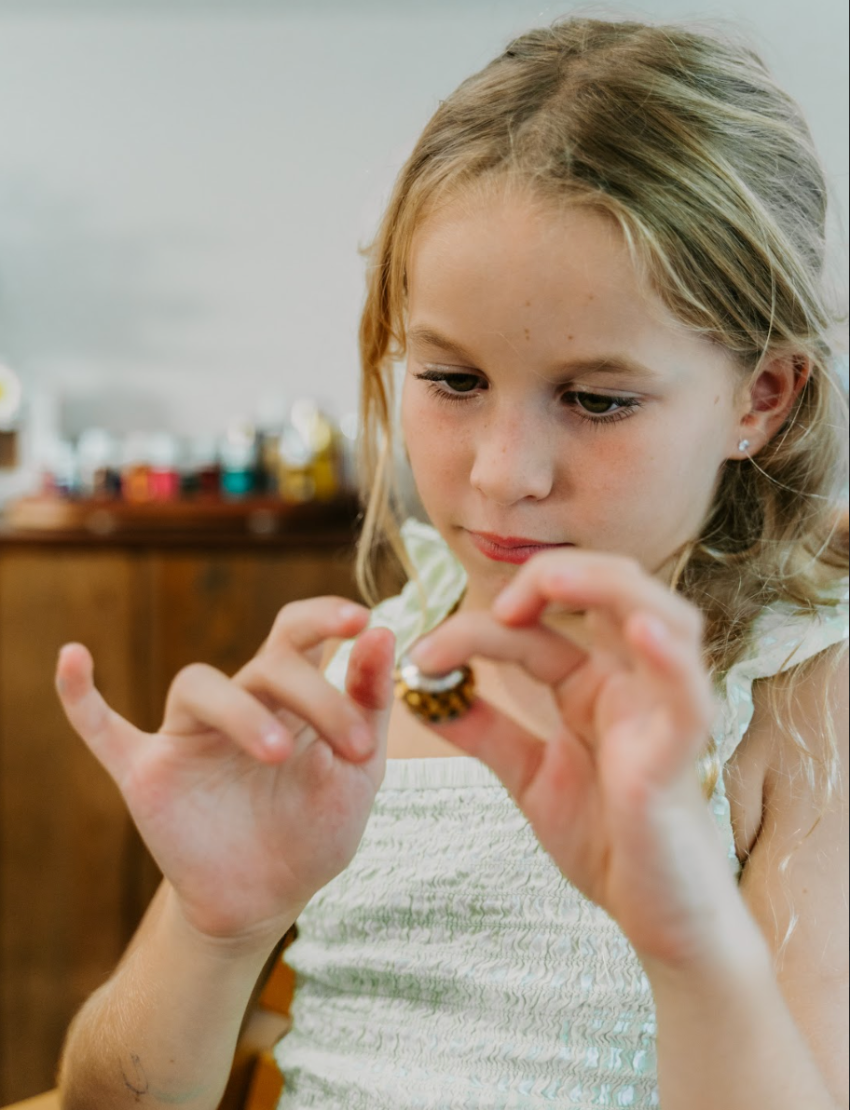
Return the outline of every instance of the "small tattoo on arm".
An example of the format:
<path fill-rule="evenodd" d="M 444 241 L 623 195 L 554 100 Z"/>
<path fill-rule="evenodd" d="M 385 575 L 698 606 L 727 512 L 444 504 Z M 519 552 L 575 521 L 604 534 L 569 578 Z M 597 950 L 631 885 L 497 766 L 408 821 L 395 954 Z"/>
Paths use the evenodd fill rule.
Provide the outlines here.
<path fill-rule="evenodd" d="M 135 1097 L 137 1103 L 141 1102 L 142 1098 L 149 1093 L 149 1083 L 140 1058 L 137 1054 L 130 1054 L 131 1070 L 129 1077 L 122 1063 L 121 1068 L 122 1076 L 126 1087 Z"/>
<path fill-rule="evenodd" d="M 195 1101 L 207 1092 L 208 1086 L 204 1083 L 188 1087 L 180 1091 L 162 1089 L 155 1084 L 152 1086 L 140 1056 L 135 1053 L 129 1053 L 129 1066 L 122 1061 L 119 1065 L 125 1088 L 132 1094 L 137 1105 L 144 1101 L 147 1105 L 171 1105 L 178 1106 Z M 174 1063 L 173 1058 L 170 1063 Z"/>

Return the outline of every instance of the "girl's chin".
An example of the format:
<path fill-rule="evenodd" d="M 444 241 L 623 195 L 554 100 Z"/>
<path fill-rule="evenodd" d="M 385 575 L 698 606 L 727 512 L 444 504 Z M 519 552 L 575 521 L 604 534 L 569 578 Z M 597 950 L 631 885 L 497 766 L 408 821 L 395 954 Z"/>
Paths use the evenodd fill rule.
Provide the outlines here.
<path fill-rule="evenodd" d="M 464 567 L 467 573 L 467 583 L 460 607 L 468 609 L 488 609 L 503 590 L 510 584 L 519 568 L 518 566 L 499 564 L 483 571 L 481 567 L 472 567 L 464 563 Z"/>

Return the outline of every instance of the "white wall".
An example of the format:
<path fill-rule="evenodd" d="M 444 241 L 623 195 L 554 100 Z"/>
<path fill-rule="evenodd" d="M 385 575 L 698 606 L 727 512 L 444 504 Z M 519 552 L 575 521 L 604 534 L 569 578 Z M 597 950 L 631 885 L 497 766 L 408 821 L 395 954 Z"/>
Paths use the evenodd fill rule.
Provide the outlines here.
<path fill-rule="evenodd" d="M 0 0 L 0 357 L 18 368 L 29 387 L 53 383 L 64 389 L 125 398 L 124 423 L 165 424 L 181 432 L 215 429 L 238 413 L 250 413 L 263 393 L 317 394 L 340 413 L 357 405 L 356 329 L 363 288 L 363 263 L 356 250 L 369 239 L 397 169 L 438 100 L 500 49 L 512 34 L 570 11 L 571 4 L 524 0 L 301 0 L 110 0 Z M 651 6 L 623 3 L 614 9 L 583 5 L 581 11 L 648 15 L 652 18 L 732 18 L 744 23 L 781 81 L 804 105 L 836 188 L 841 226 L 847 227 L 847 0 L 778 3 L 774 0 L 657 0 Z"/>

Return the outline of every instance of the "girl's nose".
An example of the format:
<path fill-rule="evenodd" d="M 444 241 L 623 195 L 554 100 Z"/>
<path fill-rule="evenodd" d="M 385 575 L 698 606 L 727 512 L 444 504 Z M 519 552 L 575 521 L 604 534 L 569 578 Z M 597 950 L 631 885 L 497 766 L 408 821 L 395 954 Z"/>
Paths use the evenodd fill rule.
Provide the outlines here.
<path fill-rule="evenodd" d="M 494 420 L 482 429 L 476 445 L 475 456 L 470 477 L 471 484 L 486 498 L 500 504 L 509 505 L 527 498 L 542 500 L 551 493 L 554 480 L 554 460 L 547 430 L 522 421 L 514 414 L 506 414 L 505 418 Z"/>

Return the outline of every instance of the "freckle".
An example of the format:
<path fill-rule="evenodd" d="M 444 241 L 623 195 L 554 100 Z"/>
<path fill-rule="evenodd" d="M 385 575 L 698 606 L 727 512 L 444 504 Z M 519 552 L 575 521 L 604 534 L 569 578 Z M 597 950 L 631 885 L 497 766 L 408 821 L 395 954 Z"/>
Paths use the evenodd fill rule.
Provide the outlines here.
<path fill-rule="evenodd" d="M 574 337 L 571 333 L 567 336 L 567 340 L 570 341 L 574 339 Z"/>
<path fill-rule="evenodd" d="M 720 396 L 718 395 L 715 399 L 714 404 L 716 405 L 718 404 L 720 400 Z"/>
<path fill-rule="evenodd" d="M 528 328 L 524 328 L 525 333 L 525 337 L 526 341 L 530 341 L 530 332 Z"/>
<path fill-rule="evenodd" d="M 525 303 L 525 307 L 531 307 L 531 301 L 529 300 L 528 299 Z"/>

